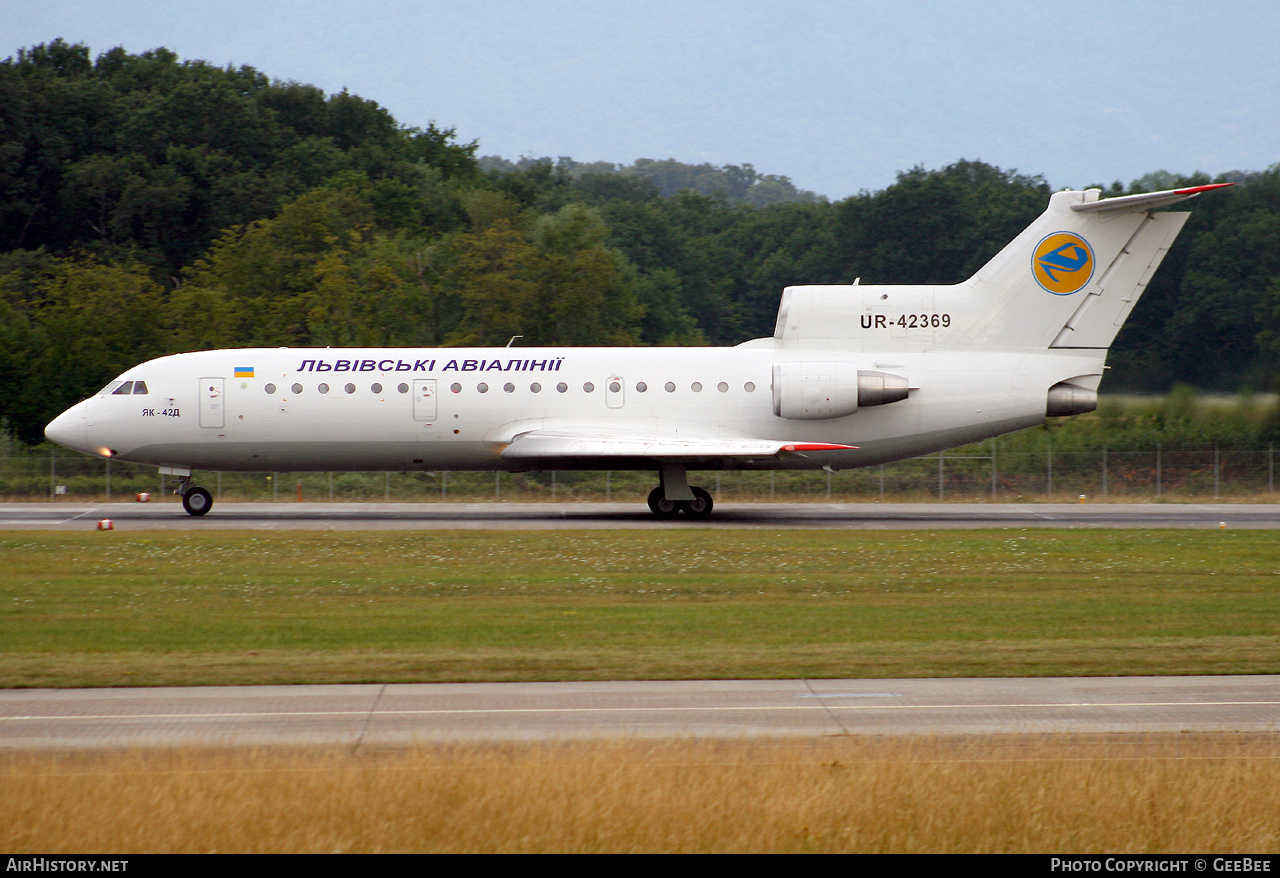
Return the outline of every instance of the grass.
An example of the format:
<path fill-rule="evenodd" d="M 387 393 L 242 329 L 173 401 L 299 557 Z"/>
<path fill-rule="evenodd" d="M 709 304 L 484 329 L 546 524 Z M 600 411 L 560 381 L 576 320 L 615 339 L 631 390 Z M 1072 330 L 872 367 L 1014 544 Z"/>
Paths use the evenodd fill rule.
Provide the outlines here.
<path fill-rule="evenodd" d="M 1218 734 L 1041 738 L 601 741 L 561 744 L 418 746 L 398 751 L 356 753 L 330 748 L 283 750 L 183 750 L 77 753 L 9 753 L 0 757 L 0 847 L 15 854 L 199 852 L 839 852 L 1197 854 L 1280 852 L 1280 764 L 1273 737 Z"/>
<path fill-rule="evenodd" d="M 1025 530 L 917 532 L 781 531 L 724 532 L 690 528 L 677 531 L 451 532 L 154 532 L 8 533 L 0 536 L 0 687 L 521 680 L 1280 673 L 1280 542 L 1264 531 Z"/>

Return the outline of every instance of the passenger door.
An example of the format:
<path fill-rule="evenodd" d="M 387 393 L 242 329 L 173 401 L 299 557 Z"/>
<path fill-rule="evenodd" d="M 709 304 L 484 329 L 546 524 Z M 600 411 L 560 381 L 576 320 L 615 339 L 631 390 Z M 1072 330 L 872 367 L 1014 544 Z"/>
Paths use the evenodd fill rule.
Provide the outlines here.
<path fill-rule="evenodd" d="M 225 395 L 224 378 L 199 378 L 199 425 L 203 428 L 223 429 L 225 425 Z"/>

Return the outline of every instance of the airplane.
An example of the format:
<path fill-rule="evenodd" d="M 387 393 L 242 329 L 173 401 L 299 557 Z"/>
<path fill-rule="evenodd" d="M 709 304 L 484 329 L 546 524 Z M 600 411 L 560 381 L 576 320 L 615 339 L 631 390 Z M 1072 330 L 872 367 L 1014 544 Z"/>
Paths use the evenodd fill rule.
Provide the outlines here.
<path fill-rule="evenodd" d="M 968 280 L 954 285 L 805 285 L 783 290 L 773 336 L 719 348 L 264 348 L 217 350 L 169 355 L 135 366 L 49 423 L 45 435 L 58 445 L 105 458 L 158 466 L 160 473 L 174 476 L 187 514 L 200 517 L 212 509 L 212 494 L 192 481 L 193 471 L 439 471 L 652 470 L 659 479 L 647 502 L 657 516 L 705 519 L 714 508 L 711 493 L 688 482 L 688 470 L 845 470 L 915 457 L 1094 410 L 1108 348 L 1190 214 L 1152 210 L 1232 184 L 1215 184 L 1103 199 L 1098 189 L 1054 192 L 1045 211 Z"/>

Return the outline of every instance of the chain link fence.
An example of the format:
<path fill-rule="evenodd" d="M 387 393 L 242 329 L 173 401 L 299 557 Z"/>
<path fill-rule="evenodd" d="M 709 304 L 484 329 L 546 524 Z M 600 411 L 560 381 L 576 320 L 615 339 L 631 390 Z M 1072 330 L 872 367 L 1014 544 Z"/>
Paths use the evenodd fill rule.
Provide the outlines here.
<path fill-rule="evenodd" d="M 833 473 L 711 471 L 690 473 L 690 481 L 712 491 L 719 502 L 779 501 L 860 502 L 874 501 L 1027 502 L 1102 501 L 1126 502 L 1235 500 L 1271 503 L 1275 498 L 1275 448 L 1152 448 L 1148 450 L 1112 450 L 1003 452 L 992 443 L 879 466 Z M 198 473 L 198 482 L 220 499 L 231 501 L 410 501 L 414 502 L 578 500 L 642 502 L 657 481 L 654 472 L 469 473 L 451 472 L 323 473 Z M 0 500 L 120 500 L 148 494 L 157 499 L 172 495 L 177 478 L 159 476 L 155 467 L 114 462 L 58 450 L 41 450 L 0 457 Z"/>

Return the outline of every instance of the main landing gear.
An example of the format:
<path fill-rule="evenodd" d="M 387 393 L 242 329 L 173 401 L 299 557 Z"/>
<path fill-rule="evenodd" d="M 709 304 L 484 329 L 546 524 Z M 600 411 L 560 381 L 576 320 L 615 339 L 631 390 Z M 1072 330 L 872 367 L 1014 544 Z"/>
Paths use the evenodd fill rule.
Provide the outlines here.
<path fill-rule="evenodd" d="M 685 466 L 663 465 L 660 470 L 660 485 L 651 491 L 648 497 L 648 506 L 655 515 L 662 517 L 673 517 L 681 513 L 693 519 L 704 519 L 709 517 L 714 506 L 711 494 L 701 487 L 690 487 L 687 482 Z"/>
<path fill-rule="evenodd" d="M 205 488 L 192 485 L 190 476 L 179 476 L 177 492 L 181 497 L 183 506 L 186 512 L 193 516 L 202 516 L 208 513 L 212 507 L 213 501 L 211 493 Z"/>

